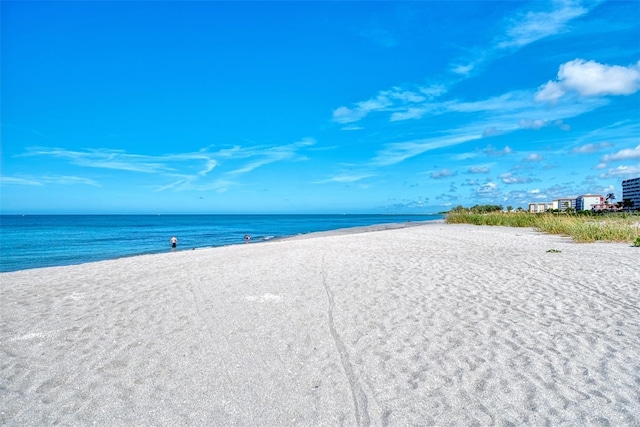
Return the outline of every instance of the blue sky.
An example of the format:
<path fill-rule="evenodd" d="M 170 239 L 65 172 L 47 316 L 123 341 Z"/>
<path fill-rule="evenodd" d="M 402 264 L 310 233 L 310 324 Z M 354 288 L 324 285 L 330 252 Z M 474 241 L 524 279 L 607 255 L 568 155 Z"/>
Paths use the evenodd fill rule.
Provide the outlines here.
<path fill-rule="evenodd" d="M 1 2 L 1 209 L 3 213 L 433 213 L 458 205 L 493 204 L 525 208 L 528 203 L 589 193 L 613 193 L 621 200 L 621 180 L 640 176 L 640 1 L 313 2 Z"/>

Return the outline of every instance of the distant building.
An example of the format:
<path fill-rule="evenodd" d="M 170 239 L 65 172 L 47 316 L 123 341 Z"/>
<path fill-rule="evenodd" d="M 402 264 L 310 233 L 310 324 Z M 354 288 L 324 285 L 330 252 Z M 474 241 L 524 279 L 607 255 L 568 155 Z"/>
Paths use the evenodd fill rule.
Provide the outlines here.
<path fill-rule="evenodd" d="M 622 181 L 622 200 L 628 199 L 633 202 L 633 209 L 637 209 L 640 208 L 640 177 Z"/>
<path fill-rule="evenodd" d="M 604 196 L 599 195 L 586 194 L 588 195 L 581 195 L 576 198 L 576 211 L 587 210 L 592 210 L 595 206 L 599 205 L 604 204 Z"/>
<path fill-rule="evenodd" d="M 553 200 L 553 209 L 555 210 L 566 211 L 566 209 L 570 208 L 575 210 L 576 208 L 576 198 L 559 198 L 561 199 L 557 199 Z"/>
<path fill-rule="evenodd" d="M 531 203 L 530 202 L 528 211 L 531 213 L 539 213 L 544 212 L 548 210 L 553 209 L 553 203 L 551 202 L 539 202 L 537 203 Z"/>
<path fill-rule="evenodd" d="M 591 210 L 596 211 L 608 211 L 613 212 L 621 210 L 616 204 L 603 202 L 598 204 L 592 205 Z"/>

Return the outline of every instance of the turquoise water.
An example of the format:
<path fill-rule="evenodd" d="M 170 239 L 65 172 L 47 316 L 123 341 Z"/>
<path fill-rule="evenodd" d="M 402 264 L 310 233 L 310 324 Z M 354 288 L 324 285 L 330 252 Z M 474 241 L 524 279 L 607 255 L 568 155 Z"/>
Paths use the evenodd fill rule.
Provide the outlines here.
<path fill-rule="evenodd" d="M 24 215 L 0 215 L 0 271 L 5 272 L 33 268 L 68 265 L 143 254 L 164 252 L 170 250 L 170 239 L 173 234 L 178 238 L 178 250 L 244 243 L 244 234 L 250 234 L 252 243 L 276 238 L 321 231 L 379 224 L 424 221 L 441 219 L 443 215 Z"/>

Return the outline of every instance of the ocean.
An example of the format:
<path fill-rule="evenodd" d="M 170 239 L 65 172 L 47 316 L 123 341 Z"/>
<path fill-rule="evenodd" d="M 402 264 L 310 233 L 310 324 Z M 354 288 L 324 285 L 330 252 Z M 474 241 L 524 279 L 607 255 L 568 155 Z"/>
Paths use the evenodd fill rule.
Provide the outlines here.
<path fill-rule="evenodd" d="M 171 250 L 170 238 L 174 235 L 178 240 L 177 250 L 243 244 L 245 235 L 251 235 L 251 243 L 315 232 L 381 224 L 425 221 L 443 219 L 443 215 L 0 215 L 0 273 L 26 269 L 69 265 L 144 254 L 159 253 Z"/>

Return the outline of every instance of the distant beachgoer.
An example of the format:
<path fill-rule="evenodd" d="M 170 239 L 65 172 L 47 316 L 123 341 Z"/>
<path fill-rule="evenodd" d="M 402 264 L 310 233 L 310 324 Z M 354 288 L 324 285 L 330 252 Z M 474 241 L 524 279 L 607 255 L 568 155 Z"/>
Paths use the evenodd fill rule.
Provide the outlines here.
<path fill-rule="evenodd" d="M 245 243 L 249 243 L 250 239 L 251 239 L 250 235 L 247 234 L 245 235 L 244 236 Z"/>
<path fill-rule="evenodd" d="M 177 247 L 178 239 L 174 236 L 172 236 L 171 240 L 170 238 L 171 246 L 172 248 L 176 248 Z"/>

